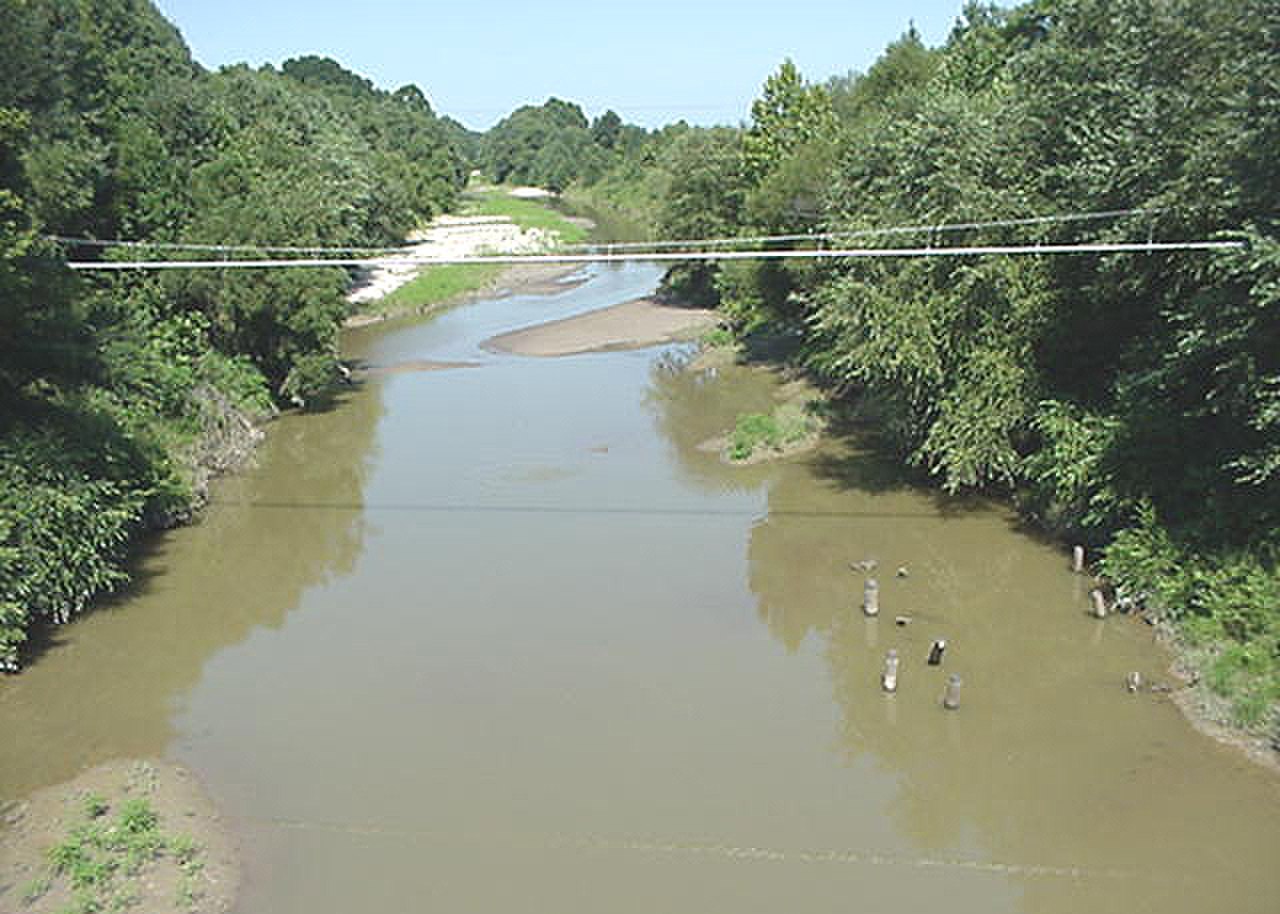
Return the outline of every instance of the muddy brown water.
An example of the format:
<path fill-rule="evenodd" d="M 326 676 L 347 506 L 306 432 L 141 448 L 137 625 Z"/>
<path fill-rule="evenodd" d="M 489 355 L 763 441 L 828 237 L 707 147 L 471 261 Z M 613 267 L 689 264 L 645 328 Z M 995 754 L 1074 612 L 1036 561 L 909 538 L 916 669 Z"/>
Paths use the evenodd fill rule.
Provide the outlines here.
<path fill-rule="evenodd" d="M 1085 586 L 1060 550 L 1026 535 L 1000 506 L 945 500 L 905 484 L 892 468 L 843 441 L 777 464 L 732 469 L 697 447 L 743 412 L 768 409 L 777 382 L 757 369 L 684 370 L 681 347 L 528 360 L 479 348 L 492 334 L 622 301 L 652 290 L 657 272 L 634 266 L 601 270 L 571 292 L 470 303 L 426 323 L 389 324 L 350 334 L 349 350 L 374 368 L 419 360 L 480 363 L 463 371 L 367 372 L 364 385 L 332 412 L 276 422 L 253 470 L 221 483 L 201 523 L 166 535 L 144 559 L 132 593 L 65 628 L 29 670 L 0 684 L 0 793 L 12 799 L 113 756 L 169 756 L 196 770 L 235 828 L 247 860 L 240 912 L 918 912 L 1280 911 L 1280 784 L 1274 776 L 1193 731 L 1167 699 L 1122 688 L 1128 670 L 1162 681 L 1166 661 L 1145 626 L 1123 618 L 1089 619 Z M 877 558 L 882 610 L 874 622 L 859 612 L 863 578 L 849 564 Z M 881 694 L 878 674 L 889 647 L 903 656 L 897 695 Z M 960 711 L 939 707 L 948 674 L 964 677 Z M 924 665 L 933 637 L 949 640 L 942 667 Z"/>

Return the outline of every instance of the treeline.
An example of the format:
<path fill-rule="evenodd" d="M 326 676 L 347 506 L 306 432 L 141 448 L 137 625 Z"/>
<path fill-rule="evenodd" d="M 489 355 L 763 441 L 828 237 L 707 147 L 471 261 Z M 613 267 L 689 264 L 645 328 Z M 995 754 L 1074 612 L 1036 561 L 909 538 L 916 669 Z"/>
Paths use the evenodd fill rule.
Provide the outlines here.
<path fill-rule="evenodd" d="M 971 3 L 942 47 L 926 48 L 913 30 L 891 45 L 869 70 L 811 85 L 787 62 L 769 79 L 742 129 L 672 129 L 648 136 L 612 170 L 570 189 L 590 196 L 601 187 L 649 213 L 658 235 L 673 238 L 841 232 L 840 244 L 905 246 L 1236 238 L 1248 245 L 1239 252 L 905 259 L 820 264 L 770 261 L 678 267 L 665 280 L 672 291 L 723 308 L 743 335 L 764 334 L 797 340 L 796 359 L 824 382 L 896 451 L 947 491 L 996 490 L 1010 492 L 1026 515 L 1071 541 L 1088 543 L 1121 597 L 1176 621 L 1215 693 L 1231 697 L 1239 723 L 1272 721 L 1280 691 L 1280 248 L 1277 235 L 1280 170 L 1280 6 L 1269 0 L 1034 0 L 1012 9 Z M 1135 215 L 965 230 L 854 234 L 889 227 L 973 223 L 1137 209 Z"/>
<path fill-rule="evenodd" d="M 647 135 L 643 128 L 623 123 L 615 111 L 609 110 L 589 122 L 580 106 L 552 97 L 540 106 L 527 105 L 517 109 L 484 134 L 478 145 L 479 160 L 486 172 L 497 182 L 537 186 L 560 192 L 576 181 L 592 183 L 636 151 Z"/>
<path fill-rule="evenodd" d="M 436 117 L 417 86 L 386 92 L 326 59 L 306 58 L 256 70 L 241 65 L 207 73 L 194 63 L 178 32 L 145 0 L 0 0 L 0 308 L 0 669 L 16 669 L 27 632 L 38 620 L 63 621 L 124 579 L 125 550 L 140 530 L 184 516 L 196 499 L 202 475 L 226 462 L 248 432 L 244 415 L 269 412 L 277 403 L 320 403 L 338 373 L 336 333 L 348 310 L 343 295 L 349 277 L 343 270 L 225 271 L 74 277 L 61 265 L 65 258 L 158 256 L 169 249 L 95 247 L 49 240 L 54 237 L 141 240 L 149 244 L 320 245 L 372 246 L 399 242 L 414 224 L 453 205 L 470 168 L 462 148 L 473 141 L 458 124 Z M 183 251 L 182 257 L 214 256 L 213 252 Z"/>

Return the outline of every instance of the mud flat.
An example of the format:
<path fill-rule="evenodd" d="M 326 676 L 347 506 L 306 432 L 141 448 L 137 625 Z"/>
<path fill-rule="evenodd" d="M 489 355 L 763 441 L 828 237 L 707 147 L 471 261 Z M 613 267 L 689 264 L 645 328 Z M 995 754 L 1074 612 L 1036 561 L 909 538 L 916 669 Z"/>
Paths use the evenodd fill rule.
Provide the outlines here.
<path fill-rule="evenodd" d="M 483 344 L 486 349 L 520 355 L 538 357 L 554 357 L 593 352 L 613 351 L 643 348 L 668 342 L 690 339 L 714 325 L 719 319 L 715 311 L 665 305 L 651 298 L 643 298 L 580 315 L 537 325 L 492 337 Z"/>
<path fill-rule="evenodd" d="M 45 914 L 74 910 L 135 910 L 158 914 L 229 911 L 241 882 L 237 848 L 221 817 L 191 772 L 179 766 L 158 761 L 114 760 L 89 769 L 68 782 L 38 791 L 23 801 L 0 808 L 0 911 Z"/>

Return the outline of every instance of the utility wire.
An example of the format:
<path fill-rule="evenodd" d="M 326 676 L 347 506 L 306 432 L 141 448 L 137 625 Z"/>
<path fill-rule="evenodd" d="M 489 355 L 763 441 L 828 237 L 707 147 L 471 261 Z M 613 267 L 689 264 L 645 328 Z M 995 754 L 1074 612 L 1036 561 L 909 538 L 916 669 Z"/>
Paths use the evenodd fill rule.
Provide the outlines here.
<path fill-rule="evenodd" d="M 101 239 L 65 236 L 46 236 L 48 240 L 70 247 L 119 248 L 190 251 L 229 252 L 300 253 L 376 253 L 390 251 L 408 250 L 423 245 L 438 243 L 430 239 L 378 246 L 276 245 L 241 243 L 228 244 L 212 243 L 158 242 L 139 240 L 111 239 Z M 492 225 L 515 225 L 508 217 L 489 218 L 456 222 L 434 227 L 453 230 Z"/>
<path fill-rule="evenodd" d="M 616 251 L 694 247 L 718 247 L 761 243 L 815 241 L 902 234 L 945 233 L 989 228 L 1014 227 L 1108 219 L 1132 215 L 1154 215 L 1165 211 L 1158 209 L 1126 209 L 975 222 L 909 225 L 837 232 L 722 237 L 718 238 L 608 243 L 586 243 L 557 247 L 559 251 Z M 377 247 L 313 245 L 262 245 L 242 243 L 156 242 L 140 240 L 104 239 L 64 236 L 46 236 L 51 240 L 69 247 L 129 248 L 223 252 L 306 253 L 373 253 L 408 250 L 420 245 L 434 243 L 431 239 Z M 436 227 L 450 229 L 513 223 L 507 216 L 458 222 Z"/>
<path fill-rule="evenodd" d="M 631 262 L 680 262 L 695 261 L 857 259 L 956 257 L 1003 255 L 1046 255 L 1238 250 L 1246 247 L 1243 241 L 1179 241 L 1159 242 L 996 245 L 963 247 L 805 249 L 754 251 L 694 251 L 585 254 L 490 255 L 455 257 L 427 257 L 417 256 L 386 258 L 314 259 L 302 258 L 279 260 L 270 259 L 103 262 L 67 262 L 70 269 L 83 271 L 316 267 L 374 268 L 384 266 L 412 264 L 573 264 Z"/>
<path fill-rule="evenodd" d="M 1127 209 L 973 222 L 908 225 L 838 232 L 821 232 L 775 235 L 742 236 L 686 240 L 667 240 L 643 242 L 600 243 L 566 246 L 561 250 L 626 250 L 648 248 L 668 248 L 698 246 L 704 247 L 777 242 L 816 241 L 901 234 L 944 233 L 1003 227 L 1023 227 L 1037 225 L 1111 219 L 1132 215 L 1155 215 L 1166 211 L 1161 209 Z"/>

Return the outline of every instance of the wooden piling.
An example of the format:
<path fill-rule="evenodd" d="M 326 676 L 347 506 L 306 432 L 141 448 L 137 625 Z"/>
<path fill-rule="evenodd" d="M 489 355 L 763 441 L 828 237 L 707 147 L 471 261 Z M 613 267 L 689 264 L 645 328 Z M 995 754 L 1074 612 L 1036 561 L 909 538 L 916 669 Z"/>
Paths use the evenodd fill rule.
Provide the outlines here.
<path fill-rule="evenodd" d="M 899 660 L 896 649 L 890 649 L 886 655 L 882 677 L 882 686 L 884 691 L 892 693 L 896 691 L 898 674 Z"/>
<path fill-rule="evenodd" d="M 948 679 L 942 702 L 945 709 L 952 710 L 958 709 L 960 701 L 959 697 L 962 680 L 960 676 L 956 674 L 951 674 Z"/>
<path fill-rule="evenodd" d="M 1085 551 L 1084 547 L 1080 545 L 1073 546 L 1072 557 L 1072 571 L 1078 574 L 1083 573 L 1085 569 Z"/>
<path fill-rule="evenodd" d="M 937 666 L 941 663 L 946 647 L 946 643 L 945 639 L 937 639 L 932 642 L 927 662 L 931 666 Z"/>
<path fill-rule="evenodd" d="M 1105 619 L 1108 614 L 1105 598 L 1101 590 L 1096 588 L 1090 591 L 1090 596 L 1092 603 L 1092 614 L 1099 619 Z"/>
<path fill-rule="evenodd" d="M 877 579 L 872 578 L 868 578 L 864 585 L 864 598 L 863 605 L 864 613 L 868 616 L 877 616 L 879 612 L 879 604 L 878 599 L 879 591 Z"/>

